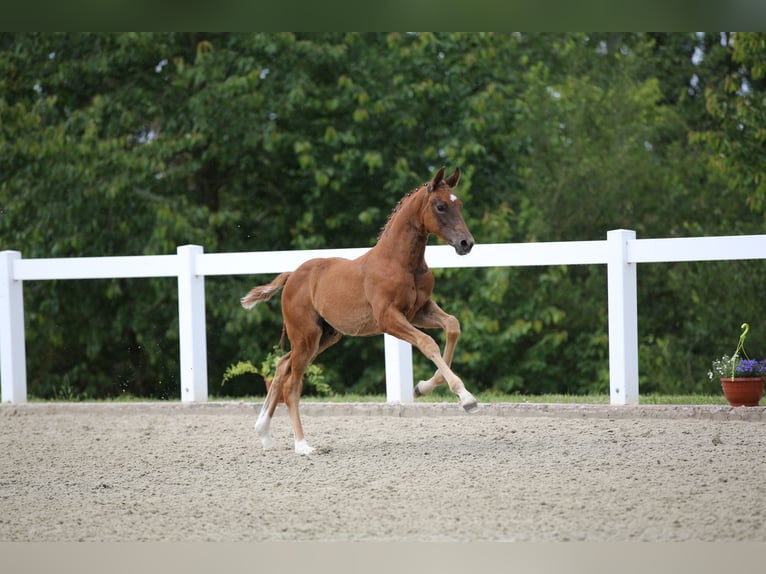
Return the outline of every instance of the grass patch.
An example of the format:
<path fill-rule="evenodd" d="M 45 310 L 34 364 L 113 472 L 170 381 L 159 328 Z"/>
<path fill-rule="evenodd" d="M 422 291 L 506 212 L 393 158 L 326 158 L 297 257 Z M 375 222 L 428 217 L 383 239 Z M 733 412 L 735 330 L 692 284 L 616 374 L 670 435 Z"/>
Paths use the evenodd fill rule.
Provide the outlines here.
<path fill-rule="evenodd" d="M 594 395 L 573 395 L 555 394 L 529 395 L 500 393 L 495 391 L 484 391 L 475 395 L 479 403 L 519 403 L 609 404 L 609 395 L 604 394 Z M 676 395 L 642 394 L 639 399 L 639 404 L 646 405 L 724 405 L 728 404 L 723 395 L 704 395 L 700 394 Z M 386 395 L 334 394 L 326 396 L 304 396 L 301 400 L 305 402 L 322 403 L 386 403 Z M 119 403 L 144 402 L 163 402 L 163 400 L 125 394 L 118 397 L 103 399 L 43 399 L 32 396 L 27 397 L 29 402 L 115 402 Z M 430 395 L 414 402 L 432 402 L 457 403 L 457 398 L 444 390 L 440 389 Z M 261 403 L 265 397 L 261 396 L 230 397 L 222 396 L 210 396 L 209 402 L 248 402 Z M 167 402 L 178 402 L 181 398 L 170 398 Z"/>
<path fill-rule="evenodd" d="M 682 405 L 728 405 L 726 398 L 722 395 L 702 395 L 698 394 L 692 395 L 669 395 L 648 394 L 639 396 L 639 404 L 659 404 Z"/>
<path fill-rule="evenodd" d="M 533 395 L 507 394 L 490 391 L 486 391 L 475 395 L 479 403 L 544 403 L 551 404 L 555 403 L 574 404 L 609 404 L 609 395 L 573 395 L 555 394 Z M 728 401 L 721 395 L 668 395 L 646 394 L 640 396 L 639 403 L 646 405 L 726 405 Z M 383 403 L 387 401 L 385 395 L 374 395 L 337 394 L 329 396 L 305 396 L 300 399 L 304 402 L 325 403 L 360 403 L 364 402 L 377 403 Z M 442 393 L 433 393 L 414 402 L 434 402 L 457 403 L 457 398 L 450 394 Z M 229 401 L 262 402 L 265 397 L 211 397 L 210 401 Z"/>

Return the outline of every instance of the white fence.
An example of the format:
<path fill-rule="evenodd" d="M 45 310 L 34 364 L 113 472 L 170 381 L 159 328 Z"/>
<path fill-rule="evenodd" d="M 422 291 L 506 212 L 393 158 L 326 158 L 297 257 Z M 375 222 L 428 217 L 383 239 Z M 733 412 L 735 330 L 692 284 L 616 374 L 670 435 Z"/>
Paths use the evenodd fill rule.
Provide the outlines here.
<path fill-rule="evenodd" d="M 200 402 L 208 399 L 204 280 L 206 276 L 277 273 L 292 270 L 310 258 L 335 256 L 353 258 L 365 253 L 366 248 L 352 249 L 206 254 L 200 246 L 179 246 L 176 255 L 44 259 L 23 259 L 18 251 L 0 251 L 0 398 L 3 402 L 24 403 L 27 398 L 23 295 L 23 282 L 35 280 L 156 277 L 177 277 L 179 297 L 180 363 L 181 399 L 185 402 Z M 609 336 L 610 402 L 617 405 L 638 404 L 637 263 L 755 259 L 766 259 L 766 235 L 659 239 L 636 239 L 634 230 L 608 231 L 606 240 L 540 243 L 476 245 L 470 255 L 459 257 L 449 246 L 429 246 L 425 254 L 430 268 L 460 268 L 600 264 L 607 264 Z M 408 402 L 413 400 L 412 352 L 410 345 L 385 334 L 385 359 L 387 398 L 389 402 Z"/>

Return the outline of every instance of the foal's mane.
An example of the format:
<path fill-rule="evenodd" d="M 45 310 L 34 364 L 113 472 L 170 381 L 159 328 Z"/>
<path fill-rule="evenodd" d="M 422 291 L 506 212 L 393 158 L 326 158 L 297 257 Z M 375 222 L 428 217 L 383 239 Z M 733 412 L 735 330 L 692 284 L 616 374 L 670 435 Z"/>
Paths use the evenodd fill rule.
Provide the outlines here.
<path fill-rule="evenodd" d="M 394 218 L 401 209 L 405 203 L 406 203 L 419 191 L 424 188 L 428 186 L 429 182 L 424 182 L 423 184 L 415 188 L 400 199 L 395 206 L 389 215 L 387 220 L 383 227 L 381 227 L 377 240 L 378 239 L 379 241 L 383 234 L 389 226 Z"/>

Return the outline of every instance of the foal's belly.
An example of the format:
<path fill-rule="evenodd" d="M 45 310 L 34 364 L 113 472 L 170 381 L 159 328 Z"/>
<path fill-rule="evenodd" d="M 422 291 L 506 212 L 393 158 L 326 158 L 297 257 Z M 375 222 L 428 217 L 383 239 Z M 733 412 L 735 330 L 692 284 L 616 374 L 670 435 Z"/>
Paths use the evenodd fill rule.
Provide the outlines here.
<path fill-rule="evenodd" d="M 363 270 L 358 262 L 337 258 L 330 258 L 316 262 L 311 284 L 312 298 L 315 309 L 327 323 L 343 334 L 357 336 L 366 336 L 380 334 L 379 329 L 371 308 L 365 296 L 363 286 Z"/>
<path fill-rule="evenodd" d="M 311 261 L 308 265 L 312 267 L 310 285 L 313 306 L 322 318 L 334 328 L 343 334 L 355 336 L 370 336 L 380 334 L 381 332 L 368 296 L 379 296 L 386 300 L 395 300 L 399 311 L 410 321 L 429 298 L 434 278 L 429 273 L 413 277 L 411 283 L 399 280 L 392 285 L 393 278 L 387 277 L 380 282 L 384 285 L 380 290 L 366 288 L 365 281 L 370 281 L 370 277 L 366 277 L 365 270 L 366 261 L 362 258 L 355 260 L 347 260 L 339 258 L 330 258 Z M 393 287 L 395 294 L 392 298 L 390 291 Z"/>
<path fill-rule="evenodd" d="M 334 322 L 325 318 L 334 328 L 345 335 L 358 336 L 371 336 L 381 334 L 376 320 L 370 316 L 354 321 L 349 321 L 340 317 Z"/>
<path fill-rule="evenodd" d="M 360 336 L 368 336 L 375 335 L 380 333 L 377 321 L 374 316 L 371 308 L 366 300 L 351 294 L 336 293 L 335 296 L 325 296 L 317 307 L 319 314 L 334 328 L 345 335 Z"/>

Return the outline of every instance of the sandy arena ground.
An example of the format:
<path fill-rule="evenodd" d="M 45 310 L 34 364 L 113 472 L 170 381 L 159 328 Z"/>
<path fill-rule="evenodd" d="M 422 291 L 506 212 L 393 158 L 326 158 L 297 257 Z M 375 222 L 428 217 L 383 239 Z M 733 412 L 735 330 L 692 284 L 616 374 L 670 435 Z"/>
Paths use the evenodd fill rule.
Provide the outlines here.
<path fill-rule="evenodd" d="M 0 406 L 0 541 L 399 541 L 766 541 L 766 409 L 715 408 L 484 405 L 476 415 L 463 414 L 456 405 L 303 405 L 305 431 L 317 452 L 307 457 L 294 454 L 287 415 L 281 406 L 272 425 L 278 448 L 263 452 L 252 428 L 260 405 L 235 403 L 184 406 L 183 404 L 41 404 Z"/>

